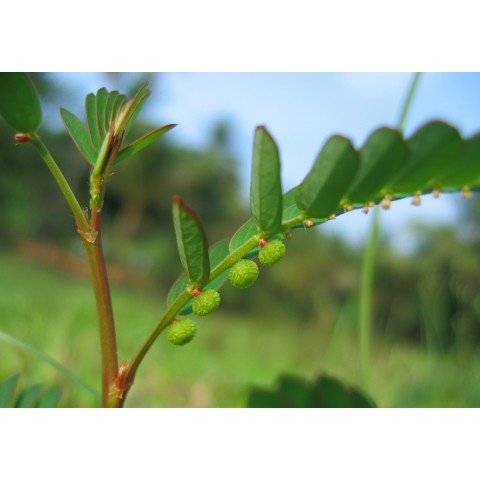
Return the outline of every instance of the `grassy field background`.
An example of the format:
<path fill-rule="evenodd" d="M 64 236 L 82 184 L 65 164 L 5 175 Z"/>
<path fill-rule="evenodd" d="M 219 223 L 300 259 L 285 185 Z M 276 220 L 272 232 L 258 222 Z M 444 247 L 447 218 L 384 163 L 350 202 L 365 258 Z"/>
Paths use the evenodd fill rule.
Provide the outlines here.
<path fill-rule="evenodd" d="M 144 362 L 127 402 L 128 407 L 242 407 L 246 405 L 249 390 L 252 386 L 273 387 L 279 375 L 287 372 L 310 380 L 321 374 L 330 374 L 351 385 L 362 387 L 355 321 L 350 313 L 340 315 L 333 327 L 324 325 L 320 311 L 317 320 L 302 324 L 286 315 L 282 318 L 260 318 L 225 315 L 220 311 L 198 321 L 198 335 L 192 343 L 183 347 L 176 347 L 168 343 L 164 335 L 159 338 Z M 93 387 L 99 390 L 99 348 L 94 300 L 89 281 L 4 250 L 0 255 L 0 331 L 20 339 L 55 358 Z M 369 392 L 380 407 L 478 407 L 480 403 L 480 353 L 475 351 L 455 350 L 441 356 L 429 354 L 417 346 L 375 338 L 374 346 L 373 373 Z M 113 285 L 113 298 L 117 321 L 120 361 L 129 359 L 158 320 L 164 307 L 165 292 L 147 293 L 125 286 Z M 94 407 L 99 405 L 89 392 L 66 378 L 51 366 L 4 342 L 0 342 L 0 378 L 4 379 L 14 373 L 21 373 L 20 388 L 41 382 L 47 386 L 61 385 L 63 389 L 60 407 Z"/>

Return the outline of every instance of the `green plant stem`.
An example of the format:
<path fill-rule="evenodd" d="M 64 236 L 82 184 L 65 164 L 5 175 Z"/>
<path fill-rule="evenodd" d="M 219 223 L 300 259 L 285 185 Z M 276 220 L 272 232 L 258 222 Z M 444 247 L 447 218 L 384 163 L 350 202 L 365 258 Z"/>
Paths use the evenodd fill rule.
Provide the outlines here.
<path fill-rule="evenodd" d="M 374 289 L 374 271 L 376 259 L 376 253 L 379 235 L 380 225 L 380 211 L 377 205 L 374 215 L 362 263 L 360 290 L 359 291 L 359 342 L 363 388 L 369 389 L 371 370 L 372 319 L 372 301 Z M 418 85 L 421 74 L 417 72 L 414 75 L 409 87 L 401 112 L 398 123 L 399 130 L 403 130 Z"/>
<path fill-rule="evenodd" d="M 31 141 L 52 174 L 63 194 L 74 216 L 81 239 L 88 257 L 97 307 L 100 335 L 102 367 L 102 405 L 107 407 L 111 403 L 110 390 L 118 373 L 118 363 L 113 311 L 111 297 L 100 232 L 100 209 L 93 211 L 90 225 L 79 203 L 60 169 L 37 133 L 30 133 Z M 99 205 L 103 199 L 98 196 L 97 200 Z"/>
<path fill-rule="evenodd" d="M 34 146 L 52 174 L 63 194 L 74 216 L 79 231 L 88 232 L 89 228 L 88 222 L 80 205 L 63 174 L 48 150 L 37 133 L 34 132 L 30 134 L 32 146 Z"/>

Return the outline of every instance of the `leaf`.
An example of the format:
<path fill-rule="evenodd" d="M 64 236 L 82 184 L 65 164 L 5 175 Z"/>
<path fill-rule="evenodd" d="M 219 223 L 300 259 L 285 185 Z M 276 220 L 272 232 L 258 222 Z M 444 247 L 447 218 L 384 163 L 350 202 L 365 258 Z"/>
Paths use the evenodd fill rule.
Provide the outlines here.
<path fill-rule="evenodd" d="M 96 98 L 97 120 L 97 124 L 100 136 L 102 140 L 103 140 L 107 132 L 105 128 L 105 115 L 108 98 L 108 92 L 106 88 L 102 88 L 97 91 Z"/>
<path fill-rule="evenodd" d="M 198 216 L 194 210 L 178 196 L 172 197 L 173 211 L 173 218 L 178 249 L 182 265 L 187 276 L 192 284 L 198 286 L 203 286 L 208 282 L 210 275 L 210 267 L 208 251 L 208 244 L 205 232 Z"/>
<path fill-rule="evenodd" d="M 452 162 L 449 169 L 445 171 L 445 175 L 437 177 L 442 187 L 458 189 L 471 186 L 480 183 L 480 133 L 464 142 L 464 148 L 461 155 L 456 162 Z"/>
<path fill-rule="evenodd" d="M 229 246 L 230 252 L 234 252 L 241 247 L 250 240 L 256 235 L 258 234 L 258 229 L 255 221 L 252 217 L 243 225 L 237 230 L 231 239 Z"/>
<path fill-rule="evenodd" d="M 87 128 L 85 126 L 74 114 L 65 109 L 61 108 L 60 112 L 64 125 L 73 141 L 76 147 L 85 159 L 93 166 L 95 165 L 97 154 L 92 146 Z"/>
<path fill-rule="evenodd" d="M 112 123 L 114 108 L 115 103 L 119 95 L 119 91 L 113 91 L 108 94 L 108 96 L 105 111 L 105 121 L 104 126 L 105 132 L 108 132 L 110 128 L 111 123 Z"/>
<path fill-rule="evenodd" d="M 296 201 L 299 208 L 310 216 L 320 218 L 326 218 L 334 212 L 351 184 L 358 169 L 359 159 L 349 139 L 339 136 L 333 136 L 328 140 L 318 156 L 311 170 L 296 190 Z"/>
<path fill-rule="evenodd" d="M 393 188 L 396 193 L 402 195 L 412 195 L 418 191 L 429 188 L 437 187 L 439 183 L 438 179 L 443 177 L 444 175 L 459 158 L 463 145 L 460 135 L 454 127 L 439 121 L 434 121 L 428 123 L 416 131 L 408 143 L 410 151 L 406 165 L 401 171 L 395 181 Z"/>
<path fill-rule="evenodd" d="M 366 141 L 360 152 L 360 164 L 359 169 L 354 181 L 347 194 L 348 199 L 348 203 L 365 203 L 373 200 L 380 195 L 381 191 L 389 187 L 391 183 L 405 163 L 407 158 L 407 149 L 399 132 L 389 128 L 383 127 L 373 132 Z"/>
<path fill-rule="evenodd" d="M 126 96 L 121 94 L 116 98 L 114 105 L 112 115 L 112 121 L 114 121 L 115 122 L 121 110 L 125 104 L 126 100 Z"/>
<path fill-rule="evenodd" d="M 0 408 L 7 408 L 12 398 L 19 376 L 18 374 L 12 376 L 6 380 L 0 383 Z"/>
<path fill-rule="evenodd" d="M 53 387 L 42 394 L 38 403 L 37 408 L 54 408 L 57 406 L 61 396 L 62 390 L 60 387 Z"/>
<path fill-rule="evenodd" d="M 130 107 L 128 108 L 128 112 L 126 116 L 125 127 L 125 133 L 124 137 L 126 138 L 132 127 L 136 118 L 138 115 L 145 101 L 151 92 L 148 88 L 148 84 L 146 83 L 142 85 L 132 100 Z"/>
<path fill-rule="evenodd" d="M 274 390 L 268 390 L 253 388 L 250 393 L 248 400 L 248 407 L 253 408 L 343 408 L 375 407 L 374 402 L 358 390 L 346 386 L 339 381 L 329 376 L 321 376 L 314 382 L 308 383 L 299 378 L 287 375 L 282 375 L 279 380 L 278 385 Z"/>
<path fill-rule="evenodd" d="M 36 384 L 21 393 L 15 403 L 15 408 L 32 408 L 36 406 L 38 401 L 39 393 L 40 395 L 41 386 L 40 384 Z"/>
<path fill-rule="evenodd" d="M 212 245 L 209 250 L 209 259 L 212 272 L 229 254 L 229 240 L 227 239 Z M 173 285 L 168 294 L 167 299 L 167 304 L 169 307 L 188 286 L 188 281 L 186 275 L 182 274 Z M 228 270 L 227 269 L 209 283 L 205 285 L 204 289 L 210 289 L 219 290 L 228 277 Z M 186 315 L 192 313 L 190 300 L 180 312 L 181 315 Z"/>
<path fill-rule="evenodd" d="M 38 96 L 34 86 L 28 75 L 22 72 L 2 72 L 0 75 L 0 114 L 11 127 L 20 132 L 27 133 L 32 133 L 38 129 L 42 120 L 42 110 Z"/>
<path fill-rule="evenodd" d="M 255 220 L 259 230 L 267 235 L 278 232 L 281 228 L 282 216 L 282 192 L 280 174 L 280 163 L 278 149 L 273 139 L 265 127 L 257 127 L 255 133 L 253 151 L 251 183 L 250 199 L 252 216 Z"/>
<path fill-rule="evenodd" d="M 142 150 L 152 143 L 155 140 L 176 126 L 176 124 L 170 124 L 161 127 L 145 135 L 129 145 L 120 151 L 116 158 L 115 162 L 116 164 Z"/>
<path fill-rule="evenodd" d="M 101 149 L 102 142 L 98 128 L 97 121 L 97 112 L 96 99 L 95 94 L 91 93 L 86 96 L 85 104 L 86 102 L 86 116 L 88 129 L 92 145 L 97 152 Z"/>

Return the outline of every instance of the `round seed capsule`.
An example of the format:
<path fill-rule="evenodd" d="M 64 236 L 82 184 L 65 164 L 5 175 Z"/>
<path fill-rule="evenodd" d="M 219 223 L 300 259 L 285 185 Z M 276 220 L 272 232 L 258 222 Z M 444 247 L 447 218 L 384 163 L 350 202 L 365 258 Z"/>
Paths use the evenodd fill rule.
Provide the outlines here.
<path fill-rule="evenodd" d="M 261 249 L 258 257 L 261 264 L 266 265 L 271 265 L 275 263 L 281 259 L 285 255 L 286 249 L 284 242 L 278 239 L 270 242 Z"/>
<path fill-rule="evenodd" d="M 205 316 L 214 311 L 220 304 L 220 295 L 216 290 L 210 289 L 202 292 L 197 296 L 193 300 L 192 305 L 192 309 L 195 314 L 199 316 Z"/>
<path fill-rule="evenodd" d="M 190 342 L 194 337 L 196 333 L 196 324 L 192 320 L 188 319 L 183 319 L 173 322 L 168 328 L 167 333 L 167 337 L 170 342 L 175 345 L 184 345 Z"/>
<path fill-rule="evenodd" d="M 259 273 L 258 267 L 256 263 L 251 260 L 240 260 L 235 264 L 231 267 L 229 274 L 229 280 L 232 285 L 237 288 L 247 288 L 251 286 L 257 280 Z"/>

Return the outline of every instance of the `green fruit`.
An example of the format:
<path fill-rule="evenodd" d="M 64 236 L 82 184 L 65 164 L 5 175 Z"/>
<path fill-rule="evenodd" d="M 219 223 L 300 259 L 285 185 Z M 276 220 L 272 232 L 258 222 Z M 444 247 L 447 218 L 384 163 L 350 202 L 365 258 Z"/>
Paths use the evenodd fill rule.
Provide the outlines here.
<path fill-rule="evenodd" d="M 248 288 L 257 280 L 259 273 L 258 267 L 256 263 L 250 260 L 240 260 L 235 264 L 231 267 L 229 274 L 229 279 L 232 285 L 237 288 Z"/>
<path fill-rule="evenodd" d="M 195 314 L 199 316 L 205 316 L 214 311 L 220 304 L 220 294 L 216 291 L 212 289 L 204 291 L 194 298 L 192 304 L 192 309 Z"/>
<path fill-rule="evenodd" d="M 167 335 L 168 339 L 172 344 L 177 345 L 183 345 L 189 343 L 194 337 L 196 333 L 196 324 L 192 320 L 188 319 L 182 319 L 171 324 L 167 331 Z"/>
<path fill-rule="evenodd" d="M 282 240 L 277 239 L 272 241 L 268 243 L 260 250 L 258 258 L 261 264 L 266 265 L 271 265 L 275 263 L 281 259 L 285 254 L 286 250 L 286 246 Z"/>

